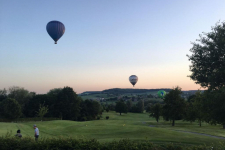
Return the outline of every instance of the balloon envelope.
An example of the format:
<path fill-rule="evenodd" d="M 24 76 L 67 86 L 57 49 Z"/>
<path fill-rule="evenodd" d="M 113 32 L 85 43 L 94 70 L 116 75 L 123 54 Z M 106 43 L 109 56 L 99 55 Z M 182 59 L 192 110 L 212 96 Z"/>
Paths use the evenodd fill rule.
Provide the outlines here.
<path fill-rule="evenodd" d="M 163 90 L 158 91 L 157 93 L 160 98 L 164 98 L 166 94 L 167 93 Z"/>
<path fill-rule="evenodd" d="M 134 86 L 137 82 L 138 81 L 138 77 L 135 75 L 131 75 L 129 78 L 130 83 Z"/>
<path fill-rule="evenodd" d="M 55 42 L 56 45 L 57 43 L 57 41 L 61 38 L 65 31 L 65 26 L 63 25 L 64 24 L 58 21 L 51 21 L 47 24 L 46 29 L 47 31 L 50 36 Z"/>

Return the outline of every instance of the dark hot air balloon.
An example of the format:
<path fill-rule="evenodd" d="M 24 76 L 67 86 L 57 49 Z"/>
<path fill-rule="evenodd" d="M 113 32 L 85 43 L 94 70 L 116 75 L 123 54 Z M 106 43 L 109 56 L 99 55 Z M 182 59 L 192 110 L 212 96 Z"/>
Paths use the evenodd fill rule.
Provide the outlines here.
<path fill-rule="evenodd" d="M 47 24 L 46 29 L 47 31 L 50 36 L 55 42 L 56 45 L 57 43 L 57 41 L 61 38 L 65 31 L 65 26 L 63 25 L 64 24 L 58 21 L 51 21 Z"/>
<path fill-rule="evenodd" d="M 131 75 L 129 78 L 130 83 L 134 86 L 137 82 L 138 81 L 138 77 L 135 75 Z"/>

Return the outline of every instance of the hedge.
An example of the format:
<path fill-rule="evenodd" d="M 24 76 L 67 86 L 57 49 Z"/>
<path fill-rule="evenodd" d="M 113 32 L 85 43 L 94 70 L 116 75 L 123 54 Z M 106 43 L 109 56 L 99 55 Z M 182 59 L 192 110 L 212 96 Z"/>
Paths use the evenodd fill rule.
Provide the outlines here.
<path fill-rule="evenodd" d="M 182 145 L 170 143 L 168 144 L 155 144 L 148 141 L 142 142 L 138 142 L 127 139 L 116 141 L 101 143 L 94 139 L 90 140 L 84 139 L 60 138 L 55 138 L 41 139 L 37 142 L 34 141 L 34 138 L 28 137 L 22 137 L 21 139 L 16 137 L 0 137 L 0 150 L 225 150 L 225 143 L 219 143 L 215 145 L 209 146 L 204 145 L 194 146 Z"/>

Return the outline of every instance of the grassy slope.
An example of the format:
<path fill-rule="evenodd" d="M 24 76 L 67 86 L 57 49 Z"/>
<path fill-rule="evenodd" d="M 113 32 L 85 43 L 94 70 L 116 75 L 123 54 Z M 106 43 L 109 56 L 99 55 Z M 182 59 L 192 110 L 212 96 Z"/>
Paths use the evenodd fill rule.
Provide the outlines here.
<path fill-rule="evenodd" d="M 115 112 L 103 113 L 103 119 L 107 115 L 110 117 L 109 120 L 99 120 L 83 122 L 65 121 L 58 121 L 38 122 L 16 123 L 0 123 L 0 135 L 5 135 L 7 131 L 12 131 L 14 135 L 19 127 L 22 132 L 23 136 L 33 136 L 34 132 L 32 126 L 36 123 L 40 131 L 40 137 L 57 137 L 61 136 L 65 137 L 82 138 L 95 138 L 100 141 L 107 141 L 118 140 L 122 138 L 128 138 L 132 140 L 142 141 L 147 139 L 153 142 L 169 142 L 197 144 L 201 144 L 205 143 L 208 144 L 214 142 L 225 141 L 219 139 L 195 134 L 178 132 L 173 130 L 184 130 L 200 132 L 205 131 L 205 133 L 221 136 L 225 136 L 225 130 L 222 130 L 220 126 L 211 126 L 204 123 L 202 128 L 198 127 L 196 123 L 191 124 L 186 122 L 176 122 L 176 127 L 171 127 L 170 123 L 164 122 L 157 124 L 153 118 L 149 118 L 147 114 L 134 114 L 132 113 L 124 114 L 121 116 Z M 150 123 L 151 125 L 155 125 L 158 127 L 149 127 Z"/>

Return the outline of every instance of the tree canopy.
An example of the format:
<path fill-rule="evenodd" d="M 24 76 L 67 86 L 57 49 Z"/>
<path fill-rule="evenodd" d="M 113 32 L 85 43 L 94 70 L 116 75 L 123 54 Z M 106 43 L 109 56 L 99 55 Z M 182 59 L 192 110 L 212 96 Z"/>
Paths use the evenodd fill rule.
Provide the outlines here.
<path fill-rule="evenodd" d="M 176 125 L 175 124 L 175 120 L 180 119 L 181 119 L 183 114 L 185 110 L 185 103 L 184 99 L 179 95 L 183 92 L 181 92 L 181 88 L 179 87 L 177 87 L 173 89 L 165 96 L 164 103 L 165 103 L 163 107 L 163 116 L 165 120 L 172 120 L 173 122 L 172 121 L 172 126 Z"/>
<path fill-rule="evenodd" d="M 121 116 L 121 113 L 127 113 L 127 105 L 122 101 L 118 101 L 116 104 L 115 111 L 120 113 Z"/>
<path fill-rule="evenodd" d="M 192 43 L 193 47 L 190 49 L 191 55 L 187 55 L 189 59 L 190 62 L 191 60 L 190 70 L 192 73 L 189 77 L 193 80 L 194 80 L 196 84 L 200 84 L 202 87 L 212 89 L 218 89 L 225 86 L 225 22 L 218 22 L 215 26 L 211 28 L 211 32 L 199 34 L 200 38 L 196 40 L 197 41 Z"/>

